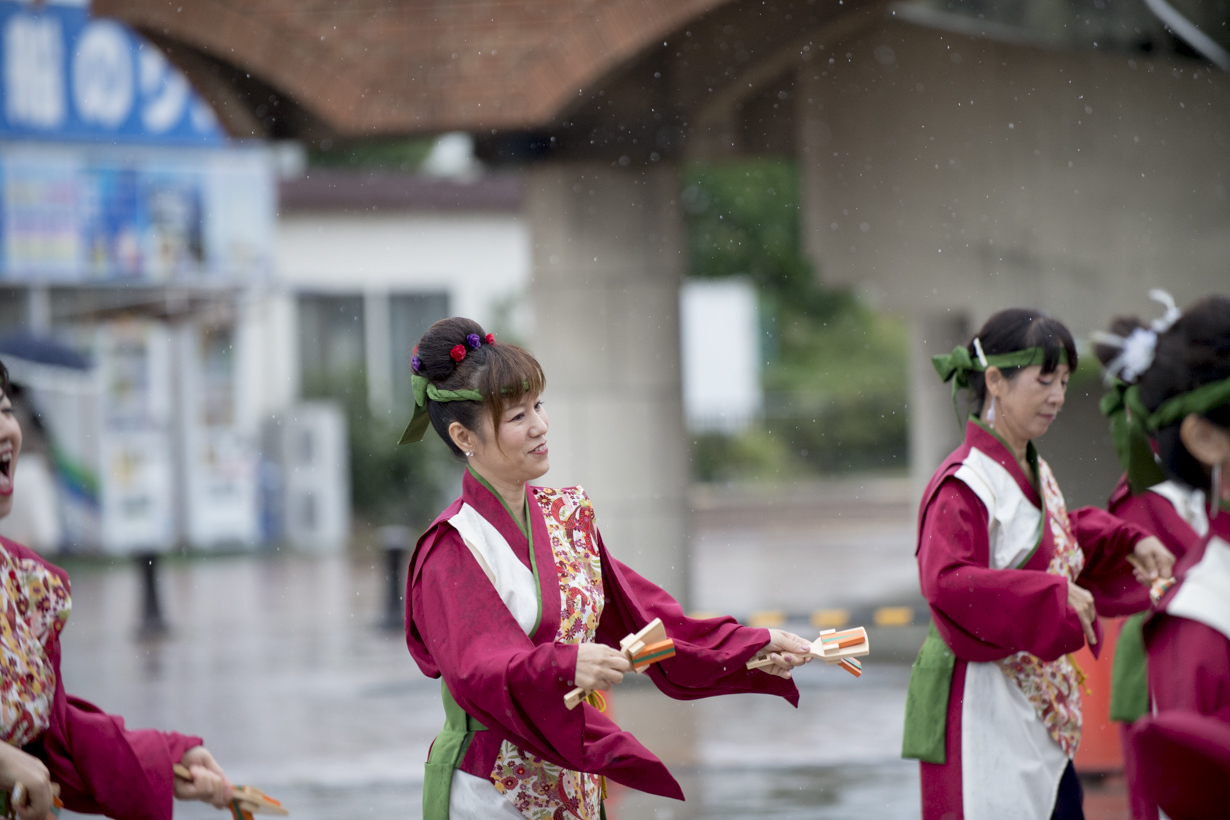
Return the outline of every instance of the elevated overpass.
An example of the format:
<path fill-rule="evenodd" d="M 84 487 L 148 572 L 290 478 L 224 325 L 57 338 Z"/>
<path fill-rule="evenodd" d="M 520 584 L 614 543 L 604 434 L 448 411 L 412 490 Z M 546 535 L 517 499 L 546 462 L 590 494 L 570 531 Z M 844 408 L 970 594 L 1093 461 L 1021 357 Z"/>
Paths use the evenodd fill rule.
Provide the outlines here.
<path fill-rule="evenodd" d="M 330 145 L 366 137 L 469 131 L 485 161 L 525 166 L 533 245 L 534 348 L 550 376 L 554 484 L 584 483 L 596 498 L 606 538 L 623 557 L 677 594 L 686 594 L 688 447 L 682 423 L 677 289 L 687 267 L 678 190 L 681 163 L 760 154 L 796 156 L 804 181 L 803 233 L 821 279 L 849 287 L 911 320 L 911 447 L 915 474 L 926 476 L 958 435 L 946 388 L 936 383 L 926 357 L 947 350 L 997 308 L 1024 303 L 1054 312 L 1083 335 L 1123 311 L 1148 311 L 1147 287 L 1167 286 L 1182 303 L 1230 284 L 1230 77 L 1197 60 L 1142 46 L 1069 48 L 998 25 L 970 23 L 870 0 L 811 2 L 779 0 L 552 0 L 333 4 L 312 0 L 211 0 L 177 6 L 160 0 L 95 0 L 95 13 L 118 16 L 152 37 L 211 100 L 232 134 Z M 1097 385 L 1071 398 L 1082 424 L 1059 425 L 1047 450 L 1081 501 L 1108 491 L 1116 470 L 1092 407 Z"/>

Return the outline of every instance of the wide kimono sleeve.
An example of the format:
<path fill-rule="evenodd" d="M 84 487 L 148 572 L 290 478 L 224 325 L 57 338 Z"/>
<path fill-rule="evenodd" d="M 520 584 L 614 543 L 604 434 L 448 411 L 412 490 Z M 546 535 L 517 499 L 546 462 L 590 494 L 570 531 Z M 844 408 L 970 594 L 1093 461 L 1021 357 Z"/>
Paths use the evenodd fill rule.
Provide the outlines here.
<path fill-rule="evenodd" d="M 50 727 L 25 750 L 41 759 L 50 771 L 51 780 L 61 786 L 61 798 L 69 810 L 127 820 L 171 820 L 173 814 L 174 780 L 172 766 L 180 761 L 187 750 L 202 744 L 202 738 L 148 729 L 136 730 L 126 729 L 123 718 L 105 713 L 90 703 L 66 694 L 58 676 Z M 59 667 L 58 641 L 53 651 L 57 671 Z"/>
<path fill-rule="evenodd" d="M 23 749 L 43 761 L 49 770 L 51 780 L 61 786 L 61 798 L 69 810 L 129 820 L 171 820 L 173 813 L 173 767 L 188 749 L 202 744 L 201 738 L 147 729 L 129 731 L 121 717 L 105 713 L 93 705 L 66 693 L 60 668 L 62 648 L 58 635 L 45 644 L 46 654 L 55 671 L 56 682 L 48 728 Z M 22 545 L 3 539 L 3 548 L 20 559 L 37 561 L 69 586 L 68 573 Z"/>
<path fill-rule="evenodd" d="M 602 560 L 606 602 L 597 635 L 599 641 L 616 646 L 625 635 L 635 632 L 653 618 L 661 618 L 667 634 L 674 641 L 676 656 L 650 667 L 648 673 L 660 690 L 675 699 L 695 699 L 717 695 L 747 692 L 779 695 L 797 707 L 798 691 L 793 681 L 757 670 L 749 671 L 745 664 L 771 640 L 768 630 L 746 627 L 729 617 L 698 619 L 686 616 L 680 604 L 667 592 L 610 555 L 598 533 L 597 539 Z"/>
<path fill-rule="evenodd" d="M 1068 513 L 1073 533 L 1085 557 L 1085 565 L 1077 580 L 1079 584 L 1093 594 L 1098 613 L 1107 616 L 1127 615 L 1147 609 L 1150 604 L 1147 588 L 1136 580 L 1126 557 L 1131 554 L 1136 543 L 1149 535 L 1147 531 L 1104 510 L 1093 507 L 1084 507 Z"/>
<path fill-rule="evenodd" d="M 1159 538 L 1166 547 L 1178 559 L 1182 558 L 1187 552 L 1201 542 L 1200 536 L 1176 511 L 1171 501 L 1155 492 L 1147 491 L 1133 495 L 1125 491 L 1117 491 L 1111 498 L 1108 508 L 1117 518 L 1139 527 L 1146 532 Z"/>
<path fill-rule="evenodd" d="M 1208 625 L 1186 618 L 1161 613 L 1150 620 L 1145 629 L 1149 658 L 1148 666 L 1150 689 L 1158 711 L 1184 710 L 1215 718 L 1230 726 L 1230 639 Z"/>
<path fill-rule="evenodd" d="M 588 704 L 571 711 L 564 706 L 564 697 L 573 687 L 578 645 L 552 642 L 535 645 L 518 624 L 456 531 L 445 527 L 426 554 L 410 590 L 410 607 L 415 630 L 430 655 L 431 665 L 420 664 L 429 675 L 437 669 L 458 705 L 487 729 L 527 751 L 568 769 L 602 774 L 642 790 L 682 799 L 682 792 L 662 764 L 630 735 Z"/>
<path fill-rule="evenodd" d="M 988 514 L 979 497 L 963 481 L 950 477 L 942 482 L 927 504 L 920 529 L 918 556 L 921 589 L 931 608 L 936 629 L 959 659 L 987 663 L 1024 650 L 1048 662 L 1080 648 L 1086 642 L 1077 612 L 1067 604 L 1067 580 L 1038 569 L 991 569 L 989 563 Z"/>

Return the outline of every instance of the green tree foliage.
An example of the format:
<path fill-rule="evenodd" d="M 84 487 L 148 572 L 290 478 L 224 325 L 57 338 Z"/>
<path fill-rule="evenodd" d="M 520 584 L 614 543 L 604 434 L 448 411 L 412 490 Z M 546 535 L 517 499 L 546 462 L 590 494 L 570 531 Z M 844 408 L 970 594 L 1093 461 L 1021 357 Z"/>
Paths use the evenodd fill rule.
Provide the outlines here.
<path fill-rule="evenodd" d="M 328 143 L 329 148 L 313 147 L 308 154 L 309 165 L 315 167 L 358 169 L 370 171 L 389 171 L 412 172 L 418 169 L 431 151 L 435 140 L 424 139 L 366 140 L 335 145 Z"/>
<path fill-rule="evenodd" d="M 346 413 L 350 454 L 350 474 L 353 509 L 356 516 L 369 525 L 404 524 L 417 531 L 425 528 L 447 501 L 442 496 L 451 483 L 449 477 L 459 472 L 445 445 L 430 431 L 419 444 L 398 446 L 397 442 L 409 418 L 408 411 L 386 417 L 372 414 L 368 405 L 365 374 L 361 371 L 314 379 L 304 386 L 304 396 L 310 398 L 329 398 L 339 402 Z"/>
<path fill-rule="evenodd" d="M 802 249 L 799 214 L 800 193 L 796 163 L 787 160 L 759 158 L 717 165 L 697 163 L 685 169 L 683 202 L 688 220 L 691 275 L 702 277 L 746 276 L 755 284 L 761 301 L 763 372 L 766 401 L 764 427 L 739 436 L 704 435 L 694 443 L 695 476 L 702 480 L 774 479 L 800 474 L 906 467 L 906 331 L 899 320 L 872 312 L 848 291 L 822 287 Z"/>

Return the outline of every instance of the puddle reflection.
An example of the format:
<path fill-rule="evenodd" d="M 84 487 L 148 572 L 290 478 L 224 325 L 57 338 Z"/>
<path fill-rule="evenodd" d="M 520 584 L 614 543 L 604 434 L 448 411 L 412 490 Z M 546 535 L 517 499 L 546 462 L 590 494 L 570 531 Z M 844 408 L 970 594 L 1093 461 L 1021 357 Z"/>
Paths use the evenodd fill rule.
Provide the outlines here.
<path fill-rule="evenodd" d="M 130 727 L 154 726 L 201 734 L 235 781 L 256 784 L 287 803 L 298 820 L 419 817 L 423 761 L 430 741 L 444 721 L 437 682 L 423 678 L 408 656 L 401 637 L 374 629 L 382 611 L 383 570 L 378 560 L 299 557 L 221 558 L 166 565 L 164 598 L 173 633 L 157 642 L 136 641 L 137 577 L 130 567 L 71 566 L 75 608 L 64 636 L 64 677 L 69 690 L 127 718 Z M 917 818 L 917 765 L 897 759 L 908 667 L 870 663 L 861 680 L 815 663 L 798 676 L 804 699 L 798 711 L 775 699 L 745 695 L 682 704 L 665 698 L 644 682 L 625 685 L 613 700 L 615 718 L 671 766 L 689 798 L 686 803 L 656 799 L 624 789 L 613 790 L 609 816 L 615 818 L 902 818 Z M 201 804 L 176 804 L 178 820 L 216 820 L 225 816 Z"/>

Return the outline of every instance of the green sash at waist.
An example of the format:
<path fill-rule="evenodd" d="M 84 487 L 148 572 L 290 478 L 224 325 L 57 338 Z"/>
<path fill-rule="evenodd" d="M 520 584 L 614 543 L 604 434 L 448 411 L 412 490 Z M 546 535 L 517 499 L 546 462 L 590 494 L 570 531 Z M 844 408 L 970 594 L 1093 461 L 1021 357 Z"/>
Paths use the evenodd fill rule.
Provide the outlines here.
<path fill-rule="evenodd" d="M 1132 723 L 1149 712 L 1149 703 L 1147 673 L 1147 655 L 1143 637 L 1143 625 L 1148 613 L 1137 613 L 1126 620 L 1115 646 L 1110 707 L 1110 718 L 1116 722 Z"/>
<path fill-rule="evenodd" d="M 433 743 L 426 766 L 423 795 L 423 820 L 448 820 L 451 783 L 454 771 L 461 763 L 476 731 L 487 731 L 485 727 L 465 712 L 456 702 L 442 679 L 441 692 L 446 718 L 445 726 Z"/>
<path fill-rule="evenodd" d="M 932 622 L 926 638 L 912 667 L 907 696 L 902 752 L 902 758 L 913 758 L 924 762 L 942 764 L 947 760 L 945 746 L 948 716 L 947 711 L 956 658 L 940 636 Z"/>

